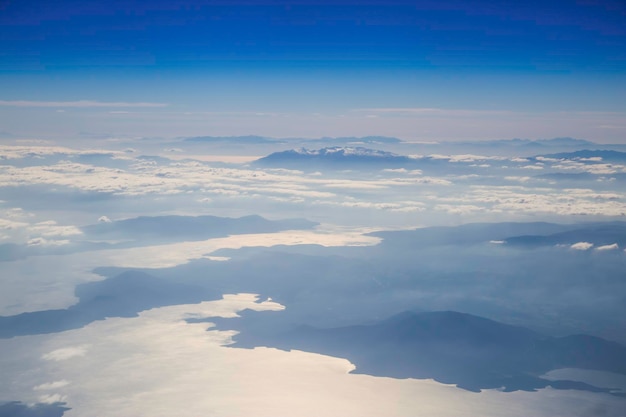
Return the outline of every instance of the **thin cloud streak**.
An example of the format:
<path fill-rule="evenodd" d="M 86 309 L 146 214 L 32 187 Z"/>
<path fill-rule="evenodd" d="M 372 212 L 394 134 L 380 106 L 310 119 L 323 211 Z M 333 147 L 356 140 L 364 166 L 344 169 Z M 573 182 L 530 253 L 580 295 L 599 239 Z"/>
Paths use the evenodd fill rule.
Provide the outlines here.
<path fill-rule="evenodd" d="M 505 110 L 484 110 L 462 109 L 452 109 L 420 107 L 410 108 L 412 107 L 402 108 L 404 107 L 393 108 L 360 108 L 350 110 L 353 112 L 359 112 L 382 113 L 386 114 L 390 113 L 405 114 L 434 114 L 457 115 L 491 115 L 516 114 L 516 112 Z"/>
<path fill-rule="evenodd" d="M 68 107 L 79 108 L 102 107 L 165 107 L 169 105 L 167 103 L 141 102 L 107 102 L 88 100 L 66 101 L 39 101 L 17 100 L 0 100 L 0 106 L 23 107 Z"/>
<path fill-rule="evenodd" d="M 575 116 L 588 117 L 618 117 L 620 120 L 626 117 L 626 113 L 618 111 L 563 111 L 541 112 L 526 111 L 504 110 L 476 109 L 450 108 L 412 107 L 381 107 L 379 108 L 356 108 L 349 110 L 354 113 L 369 113 L 392 114 L 415 115 L 478 116 L 486 116 L 503 115 L 533 117 Z M 617 128 L 623 128 L 623 125 L 604 125 L 604 127 Z"/>

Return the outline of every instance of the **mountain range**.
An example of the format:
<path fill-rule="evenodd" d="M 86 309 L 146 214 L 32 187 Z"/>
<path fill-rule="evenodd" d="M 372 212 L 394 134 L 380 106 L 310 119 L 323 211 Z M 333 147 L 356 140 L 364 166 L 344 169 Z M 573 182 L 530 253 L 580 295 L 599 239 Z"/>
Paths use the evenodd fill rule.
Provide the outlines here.
<path fill-rule="evenodd" d="M 563 368 L 577 368 L 626 374 L 626 347 L 617 343 L 586 335 L 575 335 L 563 337 L 549 337 L 523 327 L 505 324 L 477 316 L 452 311 L 420 312 L 407 311 L 373 324 L 330 328 L 318 328 L 310 326 L 300 326 L 266 340 L 268 346 L 289 350 L 299 350 L 346 358 L 356 366 L 355 373 L 397 378 L 432 379 L 472 391 L 501 388 L 505 391 L 534 390 L 550 386 L 556 389 L 576 389 L 624 396 L 625 394 L 609 387 L 598 387 L 581 382 L 565 380 L 554 381 L 541 378 L 547 371 Z M 248 344 L 243 333 L 237 346 Z"/>

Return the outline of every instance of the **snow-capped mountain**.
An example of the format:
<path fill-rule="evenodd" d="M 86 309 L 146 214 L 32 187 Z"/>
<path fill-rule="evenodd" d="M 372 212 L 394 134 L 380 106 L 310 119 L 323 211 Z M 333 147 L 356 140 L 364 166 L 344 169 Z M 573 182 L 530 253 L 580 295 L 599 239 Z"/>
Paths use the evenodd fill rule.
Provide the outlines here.
<path fill-rule="evenodd" d="M 287 166 L 295 164 L 318 163 L 326 165 L 347 164 L 355 165 L 362 164 L 367 164 L 404 165 L 412 161 L 410 157 L 399 155 L 389 152 L 361 147 L 335 147 L 327 147 L 316 150 L 302 148 L 273 153 L 254 162 L 263 165 L 268 165 Z"/>

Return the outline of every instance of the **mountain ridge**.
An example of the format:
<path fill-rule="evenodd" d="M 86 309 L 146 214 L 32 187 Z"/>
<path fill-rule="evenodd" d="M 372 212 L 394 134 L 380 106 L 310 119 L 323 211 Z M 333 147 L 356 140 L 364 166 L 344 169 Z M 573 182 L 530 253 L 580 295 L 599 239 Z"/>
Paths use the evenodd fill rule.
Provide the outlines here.
<path fill-rule="evenodd" d="M 439 382 L 453 384 L 461 388 L 478 392 L 484 389 L 502 388 L 506 391 L 533 391 L 550 386 L 556 389 L 576 389 L 625 396 L 610 387 L 600 387 L 569 380 L 550 381 L 541 377 L 549 371 L 562 368 L 576 368 L 614 372 L 626 375 L 626 346 L 594 336 L 584 335 L 573 335 L 562 337 L 547 336 L 522 326 L 515 326 L 471 314 L 448 310 L 425 312 L 405 311 L 374 323 L 330 328 L 319 328 L 308 325 L 301 325 L 263 340 L 267 346 L 287 350 L 299 350 L 346 358 L 356 366 L 354 373 L 396 378 L 434 379 Z M 252 343 L 242 334 L 235 336 L 235 347 L 251 347 L 260 345 L 259 339 Z"/>

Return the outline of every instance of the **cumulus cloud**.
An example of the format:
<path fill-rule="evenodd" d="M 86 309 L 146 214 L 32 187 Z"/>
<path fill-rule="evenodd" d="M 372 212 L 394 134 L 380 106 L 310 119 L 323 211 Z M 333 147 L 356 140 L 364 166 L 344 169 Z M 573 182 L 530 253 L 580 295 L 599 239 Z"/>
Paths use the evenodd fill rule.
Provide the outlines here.
<path fill-rule="evenodd" d="M 98 218 L 98 222 L 101 223 L 109 223 L 113 222 L 109 219 L 110 218 L 106 216 L 102 216 Z"/>
<path fill-rule="evenodd" d="M 588 250 L 594 246 L 594 244 L 589 242 L 578 242 L 576 243 L 571 245 L 570 248 L 576 250 L 581 250 L 583 251 Z"/>

